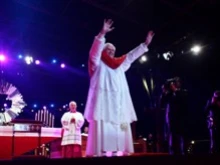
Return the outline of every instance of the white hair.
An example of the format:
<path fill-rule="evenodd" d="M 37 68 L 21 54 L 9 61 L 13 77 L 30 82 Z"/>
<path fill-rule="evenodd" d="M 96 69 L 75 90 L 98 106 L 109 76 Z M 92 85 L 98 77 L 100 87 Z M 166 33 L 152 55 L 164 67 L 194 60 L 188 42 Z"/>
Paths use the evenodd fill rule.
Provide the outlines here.
<path fill-rule="evenodd" d="M 77 105 L 75 101 L 71 101 L 69 104 L 69 105 L 73 104 Z"/>
<path fill-rule="evenodd" d="M 104 48 L 103 46 L 103 50 L 105 50 L 107 46 L 111 46 L 115 48 L 116 49 L 114 45 L 111 43 L 105 43 Z"/>

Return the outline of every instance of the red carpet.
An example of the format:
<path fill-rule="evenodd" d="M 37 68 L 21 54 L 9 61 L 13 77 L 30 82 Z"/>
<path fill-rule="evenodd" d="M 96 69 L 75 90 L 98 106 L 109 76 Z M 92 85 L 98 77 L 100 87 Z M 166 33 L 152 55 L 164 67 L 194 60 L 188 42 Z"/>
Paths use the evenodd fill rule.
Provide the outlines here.
<path fill-rule="evenodd" d="M 15 137 L 14 146 L 14 156 L 19 156 L 24 153 L 34 149 L 38 146 L 38 138 L 36 137 Z M 6 136 L 0 136 L 0 160 L 3 159 L 11 159 L 12 147 L 12 137 Z M 55 137 L 42 137 L 41 140 L 41 144 L 44 144 L 56 139 L 58 139 Z"/>

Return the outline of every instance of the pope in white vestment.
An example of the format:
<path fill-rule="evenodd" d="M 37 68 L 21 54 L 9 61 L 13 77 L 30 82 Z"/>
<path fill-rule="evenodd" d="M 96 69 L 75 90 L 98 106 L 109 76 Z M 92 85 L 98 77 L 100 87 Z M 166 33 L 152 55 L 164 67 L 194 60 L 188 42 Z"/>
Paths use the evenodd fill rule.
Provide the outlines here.
<path fill-rule="evenodd" d="M 133 62 L 143 54 L 148 51 L 148 47 L 154 35 L 152 31 L 149 32 L 145 42 L 141 44 L 125 55 L 119 58 L 114 58 L 115 50 L 114 45 L 105 42 L 105 34 L 113 29 L 111 19 L 104 22 L 102 31 L 96 36 L 90 51 L 89 60 L 90 86 L 84 116 L 89 123 L 89 127 L 86 154 L 88 156 L 102 156 L 107 154 L 118 153 L 129 154 L 134 152 L 133 142 L 131 128 L 130 124 L 137 120 L 136 114 L 134 108 L 130 94 L 126 78 L 125 73 Z"/>

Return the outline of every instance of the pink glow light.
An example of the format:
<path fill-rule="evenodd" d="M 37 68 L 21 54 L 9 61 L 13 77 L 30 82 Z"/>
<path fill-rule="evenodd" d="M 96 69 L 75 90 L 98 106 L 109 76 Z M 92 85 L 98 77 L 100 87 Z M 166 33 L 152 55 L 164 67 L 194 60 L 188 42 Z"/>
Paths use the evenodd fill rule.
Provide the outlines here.
<path fill-rule="evenodd" d="M 39 59 L 38 61 L 37 59 L 35 62 L 36 65 L 39 65 L 40 63 Z"/>
<path fill-rule="evenodd" d="M 65 68 L 65 64 L 61 64 L 61 68 Z"/>

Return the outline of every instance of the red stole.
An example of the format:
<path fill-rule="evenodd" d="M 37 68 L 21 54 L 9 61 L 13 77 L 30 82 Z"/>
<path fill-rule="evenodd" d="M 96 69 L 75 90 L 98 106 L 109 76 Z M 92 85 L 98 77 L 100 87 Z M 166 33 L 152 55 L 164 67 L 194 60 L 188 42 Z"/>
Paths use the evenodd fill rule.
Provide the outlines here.
<path fill-rule="evenodd" d="M 113 69 L 116 69 L 122 64 L 126 57 L 126 55 L 124 55 L 120 57 L 111 57 L 108 55 L 104 53 L 102 53 L 101 60 L 108 66 Z"/>
<path fill-rule="evenodd" d="M 126 55 L 122 55 L 121 57 L 111 57 L 107 54 L 103 52 L 101 56 L 101 60 L 109 67 L 113 69 L 116 69 L 122 64 L 126 57 Z M 90 77 L 92 76 L 91 65 L 91 60 L 89 60 L 89 71 Z"/>

